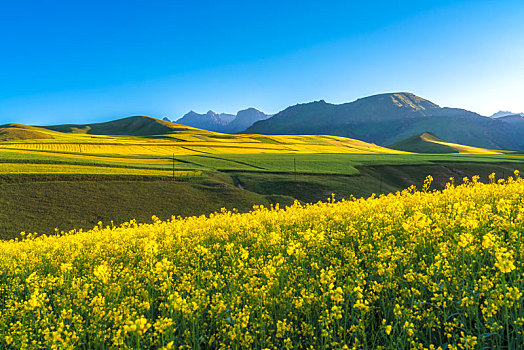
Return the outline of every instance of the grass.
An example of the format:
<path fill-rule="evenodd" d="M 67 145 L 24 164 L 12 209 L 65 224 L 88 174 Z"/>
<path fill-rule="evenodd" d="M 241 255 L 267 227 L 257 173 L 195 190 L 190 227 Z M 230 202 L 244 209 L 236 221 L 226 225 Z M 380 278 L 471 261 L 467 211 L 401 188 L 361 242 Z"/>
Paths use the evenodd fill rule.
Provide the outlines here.
<path fill-rule="evenodd" d="M 453 153 L 476 154 L 486 154 L 499 155 L 505 153 L 504 151 L 486 149 L 482 148 L 474 147 L 448 142 L 429 132 L 426 132 L 419 135 L 416 135 L 409 138 L 393 144 L 389 146 L 390 148 L 404 151 L 420 153 Z"/>
<path fill-rule="evenodd" d="M 135 218 L 139 222 L 151 222 L 151 217 L 155 215 L 166 220 L 173 215 L 187 216 L 208 214 L 224 208 L 236 209 L 242 212 L 251 210 L 254 204 L 268 206 L 276 201 L 271 197 L 240 189 L 234 186 L 230 178 L 218 174 L 211 178 L 199 178 L 182 181 L 155 180 L 154 176 L 145 180 L 130 181 L 122 177 L 117 181 L 108 177 L 96 177 L 76 179 L 69 177 L 47 178 L 42 181 L 33 177 L 24 177 L 25 182 L 6 182 L 0 184 L 0 238 L 5 239 L 16 237 L 20 231 L 54 234 L 56 228 L 67 231 L 74 228 L 91 229 L 100 221 L 106 225 L 112 222 L 117 225 Z M 286 203 L 290 204 L 294 199 L 287 199 Z"/>
<path fill-rule="evenodd" d="M 146 176 L 150 176 L 169 177 L 173 175 L 172 171 L 168 169 L 158 169 L 131 167 L 111 167 L 83 165 L 69 164 L 49 164 L 19 163 L 0 163 L 0 174 L 77 174 L 82 175 L 86 174 L 91 175 L 123 175 Z M 197 171 L 175 170 L 175 177 L 199 176 L 201 172 Z"/>
<path fill-rule="evenodd" d="M 358 174 L 358 170 L 354 167 L 347 156 L 342 154 L 291 154 L 287 153 L 275 154 L 262 153 L 250 155 L 242 154 L 223 154 L 219 156 L 182 156 L 176 158 L 191 163 L 221 171 L 237 171 L 242 170 L 258 172 L 285 173 L 292 173 L 315 174 L 332 174 L 353 175 Z"/>
<path fill-rule="evenodd" d="M 392 165 L 422 165 L 426 166 L 443 162 L 470 163 L 521 163 L 523 159 L 504 155 L 466 154 L 408 154 L 404 153 L 394 154 L 361 154 L 357 153 L 327 154 L 282 153 L 276 154 L 266 153 L 258 154 L 235 154 L 176 156 L 177 160 L 195 165 L 204 168 L 222 171 L 244 171 L 278 173 L 294 173 L 305 174 L 358 175 L 358 166 Z"/>
<path fill-rule="evenodd" d="M 499 163 L 440 162 L 435 164 L 367 165 L 357 167 L 359 174 L 350 176 L 344 175 L 298 174 L 271 174 L 256 172 L 230 172 L 235 183 L 250 191 L 265 195 L 273 195 L 280 194 L 294 198 L 304 203 L 309 203 L 328 200 L 333 193 L 336 199 L 348 199 L 352 197 L 368 197 L 374 194 L 384 194 L 398 191 L 413 185 L 421 189 L 427 175 L 431 174 L 434 179 L 432 188 L 443 189 L 450 177 L 454 177 L 456 184 L 461 183 L 464 177 L 470 178 L 475 175 L 481 175 L 481 181 L 486 181 L 491 173 L 496 173 L 497 179 L 506 178 L 512 174 L 515 169 L 524 174 L 524 163 L 505 162 Z"/>
<path fill-rule="evenodd" d="M 39 166 L 22 166 L 23 163 L 38 164 L 60 164 L 58 167 L 49 166 L 49 173 L 56 173 L 59 168 L 64 174 L 78 173 L 78 164 L 94 167 L 121 168 L 125 170 L 110 172 L 119 175 L 131 174 L 128 168 L 143 169 L 135 174 L 163 176 L 166 169 L 185 171 L 204 169 L 213 170 L 257 170 L 273 172 L 289 171 L 290 154 L 294 154 L 301 158 L 297 172 L 357 173 L 352 167 L 338 166 L 331 160 L 319 159 L 324 157 L 309 154 L 315 153 L 329 154 L 342 153 L 399 153 L 368 143 L 339 137 L 323 136 L 277 136 L 265 137 L 257 135 L 226 135 L 182 127 L 172 127 L 169 134 L 140 136 L 148 130 L 157 130 L 153 126 L 142 129 L 127 120 L 133 127 L 130 135 L 100 135 L 99 132 L 108 131 L 111 125 L 65 126 L 53 127 L 49 129 L 16 125 L 4 130 L 24 130 L 28 133 L 38 132 L 46 135 L 46 138 L 27 139 L 13 138 L 0 143 L 0 161 L 7 165 L 0 167 L 0 174 L 21 173 L 41 173 L 45 171 Z M 109 174 L 108 169 L 83 168 L 85 174 Z M 162 131 L 168 125 L 164 122 L 159 126 Z M 56 130 L 67 131 L 70 133 L 60 132 Z"/>
<path fill-rule="evenodd" d="M 199 177 L 189 177 L 174 181 L 170 178 L 133 176 L 97 175 L 0 175 L 0 237 L 5 239 L 17 237 L 20 231 L 47 233 L 53 233 L 56 227 L 62 230 L 77 228 L 91 228 L 101 221 L 106 225 L 112 221 L 116 224 L 135 219 L 141 222 L 150 222 L 152 214 L 164 219 L 174 215 L 188 216 L 208 214 L 223 207 L 248 211 L 255 205 L 267 205 L 279 203 L 283 206 L 291 204 L 295 199 L 305 203 L 325 201 L 334 193 L 335 199 L 368 197 L 374 194 L 394 192 L 413 185 L 421 188 L 427 174 L 432 174 L 434 178 L 433 188 L 441 188 L 451 177 L 455 177 L 457 183 L 461 183 L 463 177 L 471 177 L 477 174 L 485 181 L 491 172 L 496 172 L 498 178 L 509 177 L 516 168 L 524 174 L 524 163 L 492 163 L 445 162 L 437 164 L 382 165 L 358 166 L 359 174 L 350 176 L 346 175 L 275 173 L 243 171 L 232 171 L 227 173 L 207 172 Z"/>
<path fill-rule="evenodd" d="M 17 172 L 15 164 L 27 163 L 60 164 L 60 167 L 49 167 L 51 174 L 61 167 L 63 174 L 78 173 L 78 165 L 85 165 L 92 168 L 84 168 L 85 173 L 101 174 L 119 173 L 115 170 L 99 169 L 95 167 L 122 168 L 119 175 L 131 174 L 128 168 L 142 169 L 135 175 L 152 175 L 161 176 L 174 166 L 175 170 L 186 171 L 205 169 L 215 171 L 254 171 L 278 173 L 327 174 L 356 175 L 358 166 L 369 165 L 431 164 L 435 162 L 448 161 L 491 162 L 496 161 L 521 162 L 516 156 L 476 154 L 449 155 L 415 154 L 392 150 L 361 141 L 335 136 L 290 135 L 286 136 L 270 135 L 227 135 L 195 129 L 144 117 L 133 117 L 111 122 L 85 125 L 67 125 L 48 127 L 31 127 L 16 124 L 2 128 L 7 134 L 14 129 L 16 135 L 21 132 L 46 134 L 46 138 L 33 138 L 21 139 L 17 137 L 0 143 L 0 162 L 14 164 L 0 167 L 0 174 L 17 173 L 42 173 L 41 166 L 32 166 Z"/>

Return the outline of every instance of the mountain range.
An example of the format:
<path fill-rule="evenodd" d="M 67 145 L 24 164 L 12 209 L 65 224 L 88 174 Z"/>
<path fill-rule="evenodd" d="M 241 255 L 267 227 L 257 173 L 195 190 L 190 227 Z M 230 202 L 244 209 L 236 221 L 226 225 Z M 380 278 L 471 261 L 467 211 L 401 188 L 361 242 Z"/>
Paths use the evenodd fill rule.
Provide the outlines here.
<path fill-rule="evenodd" d="M 103 135 L 159 136 L 181 131 L 204 132 L 195 128 L 226 133 L 266 134 L 271 135 L 328 135 L 345 137 L 405 151 L 424 152 L 468 152 L 485 153 L 491 150 L 524 150 L 524 115 L 507 112 L 499 112 L 489 118 L 464 109 L 443 107 L 411 93 L 402 92 L 376 95 L 362 98 L 350 103 L 338 104 L 327 103 L 323 100 L 291 106 L 276 114 L 271 116 L 252 108 L 240 111 L 235 115 L 222 113 L 218 114 L 212 111 L 202 115 L 191 111 L 174 123 L 165 118 L 161 120 L 148 117 L 130 117 L 101 123 L 83 124 L 69 124 L 45 126 L 30 126 L 19 124 L 0 125 L 0 141 L 27 139 L 41 139 L 58 137 L 52 132 L 67 133 L 79 133 Z"/>
<path fill-rule="evenodd" d="M 348 137 L 385 146 L 428 132 L 448 142 L 491 149 L 524 150 L 524 117 L 520 115 L 507 115 L 496 118 L 487 117 L 464 109 L 443 107 L 423 98 L 407 92 L 374 95 L 359 99 L 353 102 L 341 104 L 331 104 L 322 100 L 289 107 L 265 120 L 258 121 L 244 131 L 245 133 L 268 134 L 289 134 L 330 135 Z"/>
<path fill-rule="evenodd" d="M 524 113 L 516 113 L 508 111 L 499 111 L 492 115 L 491 118 L 497 118 L 509 116 L 516 115 L 524 117 Z"/>
<path fill-rule="evenodd" d="M 212 131 L 226 133 L 237 133 L 246 129 L 256 122 L 262 120 L 269 118 L 270 116 L 254 108 L 249 108 L 240 111 L 235 115 L 223 113 L 218 114 L 210 110 L 205 114 L 201 114 L 191 111 L 186 114 L 177 120 L 176 123 L 207 130 Z"/>

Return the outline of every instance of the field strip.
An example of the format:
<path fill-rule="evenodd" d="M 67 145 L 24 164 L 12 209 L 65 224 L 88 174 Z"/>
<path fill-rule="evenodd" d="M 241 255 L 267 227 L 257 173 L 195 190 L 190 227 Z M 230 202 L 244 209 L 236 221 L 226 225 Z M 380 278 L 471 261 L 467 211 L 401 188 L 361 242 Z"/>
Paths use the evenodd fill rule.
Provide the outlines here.
<path fill-rule="evenodd" d="M 10 163 L 0 163 L 0 174 L 78 174 L 83 175 L 87 174 L 110 175 L 134 175 L 157 176 L 167 177 L 172 176 L 172 170 L 168 169 L 164 170 L 156 169 L 126 168 L 124 167 L 110 167 L 83 165 L 46 164 L 34 164 L 26 163 L 22 164 Z M 185 170 L 178 170 L 179 173 L 191 173 L 191 171 Z"/>
<path fill-rule="evenodd" d="M 257 169 L 263 170 L 267 170 L 267 169 L 251 164 L 244 162 L 231 159 L 217 157 L 209 156 L 203 156 L 197 155 L 194 157 L 200 157 L 216 159 L 224 161 L 227 161 L 238 164 L 243 165 Z"/>
<path fill-rule="evenodd" d="M 102 161 L 106 162 L 125 163 L 159 164 L 171 164 L 172 160 L 170 161 L 166 158 L 131 158 L 106 156 L 83 154 L 70 152 L 70 153 L 63 152 L 47 151 L 20 149 L 15 149 L 1 148 L 0 150 L 4 152 L 8 152 L 22 154 L 27 154 L 40 155 L 44 154 L 48 156 L 55 156 L 59 158 L 81 159 Z"/>
<path fill-rule="evenodd" d="M 136 159 L 152 159 L 150 160 L 159 159 L 173 159 L 165 155 L 139 155 L 133 154 L 97 153 L 76 152 L 70 151 L 60 151 L 40 149 L 35 149 L 4 147 L 0 146 L 0 152 L 5 151 L 11 152 L 13 151 L 34 152 L 34 154 L 40 154 L 44 155 L 49 154 L 55 154 L 60 156 L 65 155 L 70 155 L 91 156 L 103 158 L 119 158 L 131 160 Z"/>

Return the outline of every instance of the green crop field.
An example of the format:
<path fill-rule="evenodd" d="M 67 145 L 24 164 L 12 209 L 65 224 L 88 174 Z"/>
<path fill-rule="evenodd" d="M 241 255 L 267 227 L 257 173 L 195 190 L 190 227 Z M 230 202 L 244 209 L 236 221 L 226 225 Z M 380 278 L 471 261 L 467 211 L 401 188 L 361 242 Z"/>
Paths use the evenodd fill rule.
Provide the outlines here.
<path fill-rule="evenodd" d="M 298 153 L 262 153 L 258 154 L 226 154 L 177 156 L 176 159 L 181 162 L 185 162 L 202 168 L 228 172 L 235 171 L 263 172 L 274 173 L 286 173 L 340 175 L 356 175 L 360 173 L 357 167 L 362 166 L 391 165 L 428 165 L 446 162 L 469 163 L 521 163 L 523 159 L 508 155 L 460 154 L 410 154 L 400 153 L 378 154 L 356 154 L 344 153 L 340 154 L 332 153 L 326 154 L 314 153 L 310 154 Z"/>
<path fill-rule="evenodd" d="M 85 125 L 66 125 L 47 127 L 36 127 L 13 124 L 1 128 L 3 140 L 0 144 L 0 174 L 76 174 L 133 175 L 133 169 L 136 176 L 167 176 L 175 170 L 175 176 L 200 176 L 202 170 L 215 171 L 246 171 L 276 173 L 324 174 L 355 175 L 359 173 L 357 166 L 370 165 L 397 165 L 414 164 L 425 165 L 437 162 L 522 162 L 522 155 L 469 147 L 454 144 L 455 150 L 464 154 L 419 154 L 397 151 L 360 141 L 341 137 L 318 135 L 265 136 L 261 135 L 228 135 L 196 129 L 145 117 L 132 117 L 105 123 Z M 423 142 L 438 142 L 429 138 Z"/>

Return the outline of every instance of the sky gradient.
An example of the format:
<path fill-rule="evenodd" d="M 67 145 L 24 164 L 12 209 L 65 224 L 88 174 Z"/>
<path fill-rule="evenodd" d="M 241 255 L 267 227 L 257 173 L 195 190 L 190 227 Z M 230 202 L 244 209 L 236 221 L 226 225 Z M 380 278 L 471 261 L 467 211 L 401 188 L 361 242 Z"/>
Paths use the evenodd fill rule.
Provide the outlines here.
<path fill-rule="evenodd" d="M 231 113 L 252 106 L 268 113 L 275 113 L 290 105 L 322 99 L 334 103 L 349 102 L 368 95 L 386 92 L 409 91 L 443 106 L 465 108 L 488 116 L 500 110 L 524 111 L 524 1 L 409 1 L 385 3 L 381 1 L 241 1 L 109 1 L 5 1 L 0 6 L 0 80 L 0 123 L 48 124 L 97 122 L 134 115 L 148 115 L 176 120 L 191 109 L 204 114 L 208 110 Z"/>

